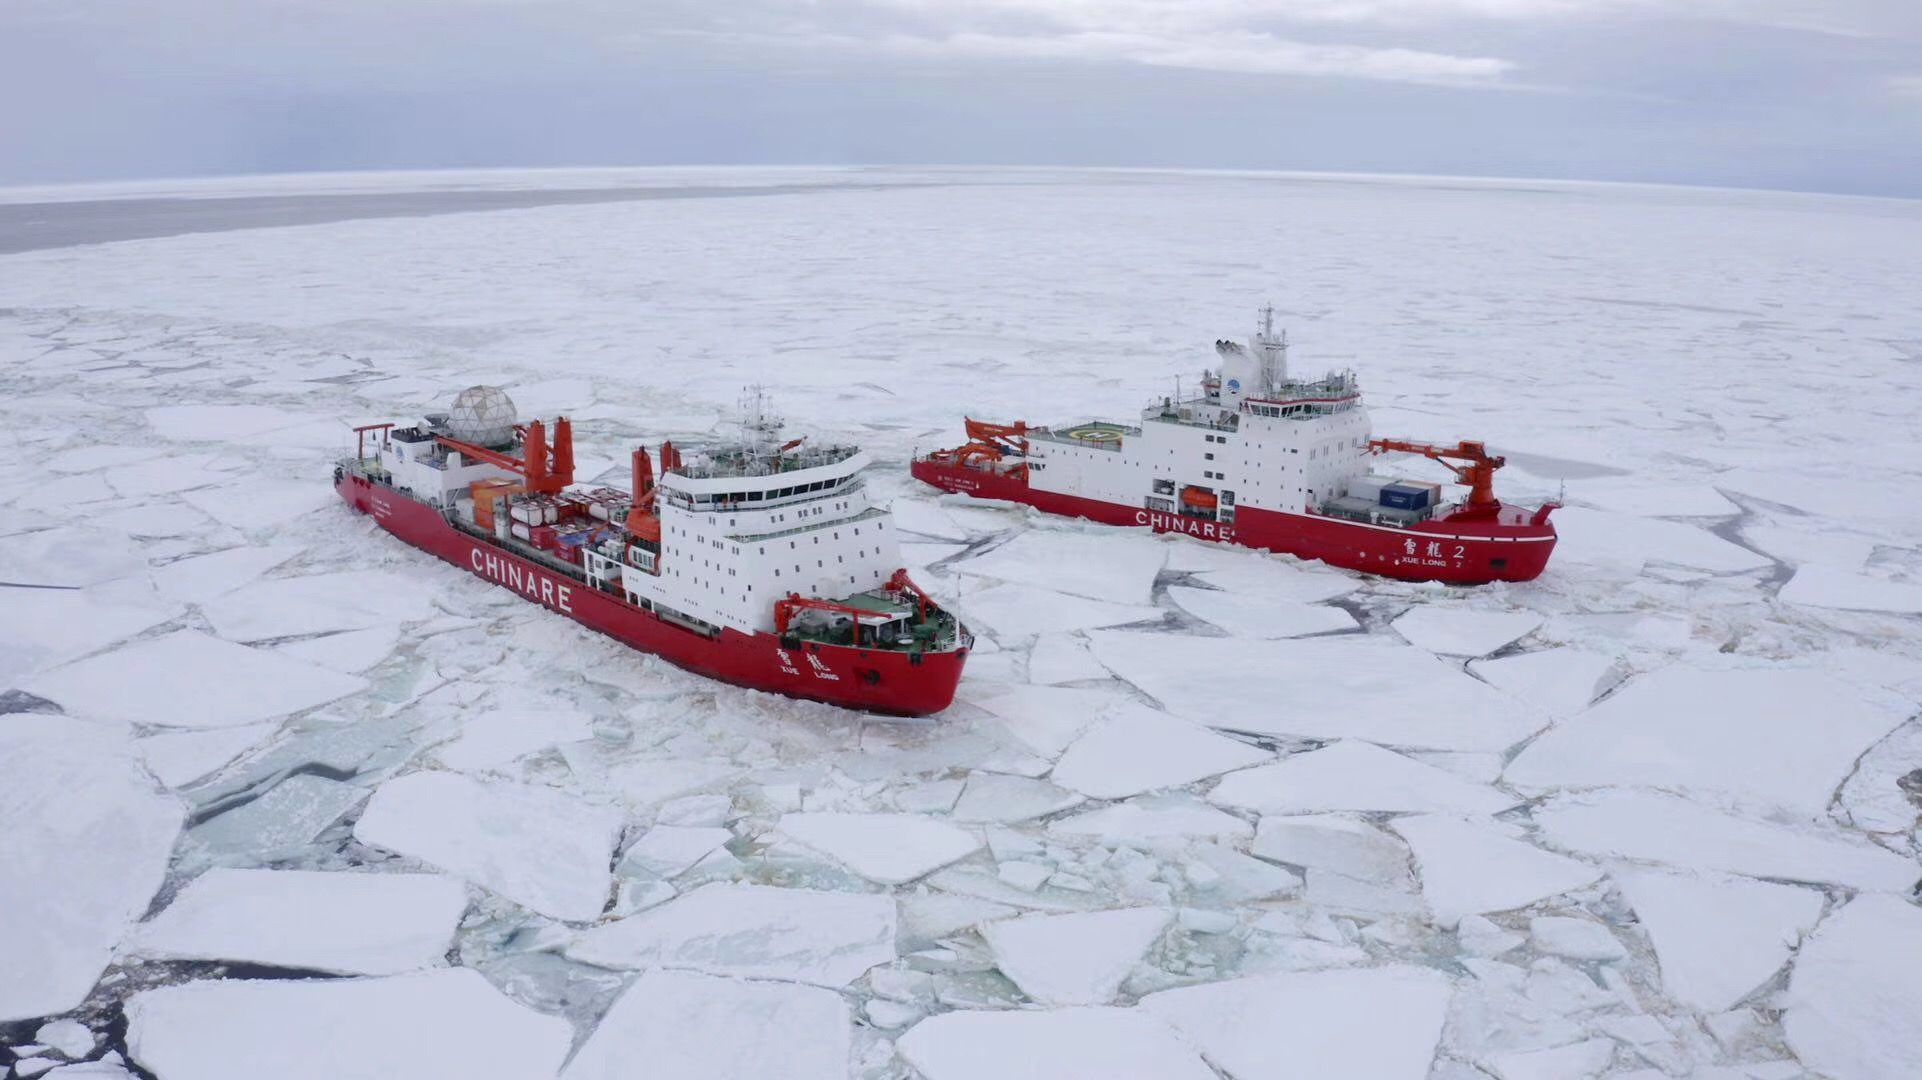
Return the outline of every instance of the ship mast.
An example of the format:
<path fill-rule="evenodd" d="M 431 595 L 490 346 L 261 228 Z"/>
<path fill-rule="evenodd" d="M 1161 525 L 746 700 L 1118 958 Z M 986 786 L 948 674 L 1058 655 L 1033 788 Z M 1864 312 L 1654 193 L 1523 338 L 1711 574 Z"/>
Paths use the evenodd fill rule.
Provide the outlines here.
<path fill-rule="evenodd" d="M 1259 361 L 1264 392 L 1271 395 L 1280 392 L 1280 388 L 1288 381 L 1287 344 L 1285 329 L 1278 337 L 1274 329 L 1274 309 L 1271 303 L 1261 310 L 1262 322 L 1251 344 Z"/>

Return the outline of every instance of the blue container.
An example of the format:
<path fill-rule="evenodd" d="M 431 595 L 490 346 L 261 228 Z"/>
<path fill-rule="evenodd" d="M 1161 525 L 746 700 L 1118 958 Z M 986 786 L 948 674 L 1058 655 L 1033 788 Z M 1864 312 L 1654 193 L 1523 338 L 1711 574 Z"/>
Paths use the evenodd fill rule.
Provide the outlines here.
<path fill-rule="evenodd" d="M 1408 510 L 1420 510 L 1427 507 L 1431 491 L 1427 488 L 1398 484 L 1391 484 L 1383 487 L 1380 492 L 1380 505 L 1390 508 Z"/>

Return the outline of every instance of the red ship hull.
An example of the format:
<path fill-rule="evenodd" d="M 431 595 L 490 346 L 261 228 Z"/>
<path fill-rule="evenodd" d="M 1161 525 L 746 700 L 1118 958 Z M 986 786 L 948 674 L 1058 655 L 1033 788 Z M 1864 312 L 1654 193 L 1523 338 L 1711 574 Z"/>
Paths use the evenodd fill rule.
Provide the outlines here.
<path fill-rule="evenodd" d="M 790 648 L 775 634 L 744 634 L 725 628 L 712 637 L 681 626 L 452 526 L 438 510 L 350 474 L 335 485 L 342 499 L 399 539 L 585 626 L 694 673 L 735 685 L 869 712 L 917 717 L 944 710 L 953 700 L 968 650 L 920 653 L 918 659 L 905 652 L 805 643 Z"/>
<path fill-rule="evenodd" d="M 917 459 L 910 468 L 916 478 L 942 491 L 1030 505 L 1046 513 L 1092 520 L 1104 524 L 1139 527 L 1292 555 L 1340 567 L 1402 580 L 1471 584 L 1529 581 L 1539 576 L 1547 565 L 1557 537 L 1552 524 L 1520 511 L 1505 509 L 1495 515 L 1478 517 L 1452 516 L 1399 529 L 1313 514 L 1291 514 L 1240 506 L 1232 525 L 1030 488 L 1020 470 L 1007 473 Z"/>

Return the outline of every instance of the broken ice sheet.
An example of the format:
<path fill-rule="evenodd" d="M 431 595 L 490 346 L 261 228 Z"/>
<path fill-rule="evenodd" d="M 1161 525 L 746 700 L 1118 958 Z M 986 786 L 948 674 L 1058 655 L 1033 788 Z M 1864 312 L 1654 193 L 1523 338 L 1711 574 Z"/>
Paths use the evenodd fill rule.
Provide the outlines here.
<path fill-rule="evenodd" d="M 561 1074 L 561 1080 L 629 1080 L 639 1072 L 659 1080 L 728 1080 L 781 1077 L 785 1080 L 843 1080 L 850 1075 L 851 1016 L 841 996 L 819 987 L 743 980 L 682 971 L 655 970 L 644 973 L 623 992 Z"/>
<path fill-rule="evenodd" d="M 1465 781 L 1454 774 L 1369 743 L 1356 740 L 1342 740 L 1317 750 L 1291 754 L 1273 764 L 1232 774 L 1222 780 L 1207 797 L 1213 802 L 1271 814 L 1298 811 L 1438 812 L 1493 815 L 1515 805 L 1517 800 L 1490 786 Z"/>
<path fill-rule="evenodd" d="M 145 602 L 128 602 L 92 589 L 13 587 L 0 582 L 0 607 L 6 614 L 0 621 L 0 688 L 17 686 L 47 671 L 176 617 L 184 611 L 180 606 L 150 598 Z"/>
<path fill-rule="evenodd" d="M 1798 568 L 1791 579 L 1780 589 L 1779 597 L 1783 602 L 1812 607 L 1860 611 L 1911 614 L 1922 613 L 1922 584 L 1870 576 L 1820 564 L 1808 564 Z"/>
<path fill-rule="evenodd" d="M 1522 908 L 1545 898 L 1584 887 L 1601 878 L 1601 870 L 1585 863 L 1541 849 L 1523 839 L 1519 830 L 1507 825 L 1433 814 L 1398 818 L 1390 824 L 1409 844 L 1418 865 L 1423 895 L 1441 925 L 1452 926 L 1463 916 Z"/>
<path fill-rule="evenodd" d="M 23 689 L 58 702 L 71 712 L 141 723 L 183 727 L 235 726 L 273 718 L 321 705 L 365 688 L 366 681 L 185 629 L 159 638 L 144 640 L 61 667 L 28 682 Z"/>
<path fill-rule="evenodd" d="M 1703 873 L 1678 873 L 1623 867 L 1610 872 L 1655 948 L 1663 987 L 1670 997 L 1690 1008 L 1709 1013 L 1723 1012 L 1765 983 L 1788 960 L 1793 947 L 1821 915 L 1825 895 L 1816 889 Z"/>
<path fill-rule="evenodd" d="M 453 968 L 378 978 L 318 980 L 232 980 L 202 981 L 139 992 L 126 1002 L 128 1054 L 139 1064 L 167 1080 L 380 1080 L 396 1077 L 459 1077 L 465 1080 L 523 1080 L 554 1075 L 569 1050 L 573 1032 L 565 1018 L 539 1014 L 510 1000 L 472 969 Z"/>
<path fill-rule="evenodd" d="M 167 732 L 139 739 L 136 745 L 148 770 L 168 788 L 182 788 L 220 769 L 250 749 L 272 737 L 280 729 L 276 723 L 262 723 L 231 728 Z"/>
<path fill-rule="evenodd" d="M 1099 1005 L 1109 1003 L 1134 967 L 1171 921 L 1168 911 L 1154 908 L 1126 908 L 1083 913 L 1030 915 L 987 923 L 980 929 L 1000 968 L 1031 1000 L 1048 1005 Z"/>
<path fill-rule="evenodd" d="M 1637 678 L 1604 701 L 1551 729 L 1524 749 L 1505 770 L 1504 779 L 1521 790 L 1539 792 L 1562 788 L 1643 785 L 1707 796 L 1725 796 L 1808 815 L 1820 814 L 1861 753 L 1902 721 L 1905 713 L 1866 701 L 1855 689 L 1818 670 L 1799 668 L 1752 668 L 1705 670 L 1675 666 Z"/>
<path fill-rule="evenodd" d="M 969 774 L 963 789 L 948 815 L 955 821 L 969 823 L 995 822 L 1012 823 L 1046 816 L 1075 806 L 1084 801 L 1082 796 L 1042 780 L 975 770 Z"/>
<path fill-rule="evenodd" d="M 1357 625 L 1353 616 L 1340 608 L 1308 604 L 1299 604 L 1215 589 L 1200 589 L 1184 586 L 1170 586 L 1167 591 L 1170 599 L 1184 610 L 1232 635 L 1261 639 L 1291 638 L 1354 629 Z"/>
<path fill-rule="evenodd" d="M 215 868 L 190 882 L 160 914 L 138 927 L 124 950 L 145 958 L 223 960 L 342 974 L 385 975 L 441 965 L 467 903 L 466 887 L 457 879 L 441 875 Z"/>
<path fill-rule="evenodd" d="M 799 981 L 838 990 L 873 967 L 895 960 L 896 909 L 894 899 L 883 895 L 844 893 L 715 882 L 665 904 L 582 932 L 565 949 L 571 959 L 608 968 L 687 968 L 712 974 Z"/>
<path fill-rule="evenodd" d="M 1191 1048 L 1154 1017 L 1135 1009 L 1083 1007 L 1037 1011 L 1013 1010 L 956 1010 L 923 1020 L 899 1039 L 896 1046 L 902 1058 L 928 1080 L 1115 1080 L 1129 1076 L 1162 1080 L 1216 1080 L 1216 1075 Z"/>
<path fill-rule="evenodd" d="M 1012 539 L 980 555 L 953 564 L 958 573 L 983 575 L 1012 583 L 1035 586 L 1111 604 L 1150 605 L 1153 584 L 1166 559 L 1166 546 L 1146 534 L 1111 529 L 1065 530 L 1038 528 L 1022 532 Z"/>
<path fill-rule="evenodd" d="M 587 921 L 599 916 L 609 900 L 611 857 L 622 828 L 622 813 L 551 788 L 506 782 L 482 782 L 448 772 L 417 772 L 385 782 L 374 794 L 354 828 L 354 836 L 363 843 L 412 856 L 541 913 L 562 920 Z"/>
<path fill-rule="evenodd" d="M 1181 786 L 1218 774 L 1271 761 L 1274 755 L 1196 725 L 1132 703 L 1116 705 L 1105 718 L 1093 725 L 1063 752 L 1051 775 L 1056 783 L 1094 798 L 1121 798 L 1157 789 Z"/>
<path fill-rule="evenodd" d="M 1049 685 L 1109 678 L 1109 672 L 1091 654 L 1084 639 L 1068 633 L 1044 633 L 1038 636 L 1028 655 L 1028 677 L 1031 683 Z"/>
<path fill-rule="evenodd" d="M 314 840 L 368 795 L 364 787 L 305 773 L 287 776 L 257 797 L 219 812 L 196 826 L 188 834 L 207 859 L 222 864 L 248 865 L 296 858 L 308 851 Z"/>
<path fill-rule="evenodd" d="M 988 631 L 1005 644 L 1033 634 L 1090 629 L 1161 619 L 1161 609 L 1145 604 L 1119 604 L 1022 584 L 1002 583 L 981 587 L 979 582 L 963 590 L 951 601 L 971 627 Z"/>
<path fill-rule="evenodd" d="M 1784 1028 L 1790 1045 L 1808 1067 L 1839 1080 L 1864 1080 L 1922 1075 L 1922 970 L 1915 962 L 1922 953 L 1922 909 L 1898 897 L 1864 894 L 1832 913 L 1801 946 L 1789 984 Z"/>
<path fill-rule="evenodd" d="M 203 612 L 217 633 L 230 640 L 248 642 L 386 626 L 426 619 L 435 614 L 431 590 L 419 578 L 378 571 L 348 572 L 265 579 L 235 589 L 202 604 Z"/>
<path fill-rule="evenodd" d="M 802 812 L 783 815 L 777 826 L 782 833 L 873 881 L 885 884 L 903 884 L 974 853 L 982 843 L 973 833 L 933 818 L 912 814 L 872 814 L 833 812 Z"/>
<path fill-rule="evenodd" d="M 1620 678 L 1619 660 L 1609 654 L 1568 647 L 1559 647 L 1498 658 L 1475 660 L 1468 665 L 1472 673 L 1497 688 L 1535 706 L 1548 715 L 1559 717 L 1571 715 L 1586 708 Z"/>
<path fill-rule="evenodd" d="M 1564 569 L 1573 564 L 1613 567 L 1637 572 L 1647 563 L 1677 565 L 1720 574 L 1762 569 L 1772 565 L 1772 560 L 1689 524 L 1569 506 L 1556 514 L 1554 520 L 1559 537 L 1555 558 Z"/>
<path fill-rule="evenodd" d="M 1432 602 L 1416 606 L 1393 621 L 1393 629 L 1413 645 L 1441 654 L 1479 657 L 1495 652 L 1532 632 L 1542 624 L 1542 618 L 1529 612 L 1480 610 L 1463 608 L 1440 602 Z"/>
<path fill-rule="evenodd" d="M 1070 839 L 1083 838 L 1109 845 L 1126 845 L 1151 848 L 1167 845 L 1177 847 L 1191 840 L 1243 841 L 1253 835 L 1253 827 L 1247 821 L 1203 803 L 1184 792 L 1161 795 L 1151 795 L 1049 822 L 1049 834 Z"/>
<path fill-rule="evenodd" d="M 669 825 L 656 825 L 628 847 L 622 856 L 620 866 L 624 870 L 635 870 L 664 879 L 673 878 L 686 871 L 732 838 L 732 834 L 728 829 L 719 827 L 689 827 Z"/>

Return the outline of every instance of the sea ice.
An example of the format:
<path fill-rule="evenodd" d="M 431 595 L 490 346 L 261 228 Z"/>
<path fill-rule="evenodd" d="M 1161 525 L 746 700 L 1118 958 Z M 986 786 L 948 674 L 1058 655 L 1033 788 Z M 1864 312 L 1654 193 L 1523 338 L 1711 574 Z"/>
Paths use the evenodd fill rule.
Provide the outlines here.
<path fill-rule="evenodd" d="M 1810 823 L 1799 827 L 1743 818 L 1666 793 L 1622 790 L 1552 797 L 1532 815 L 1546 838 L 1558 847 L 1587 854 L 1661 862 L 1683 867 L 1720 870 L 1743 875 L 1813 882 L 1831 882 L 1869 890 L 1908 890 L 1922 877 L 1918 864 L 1834 827 Z"/>
<path fill-rule="evenodd" d="M 20 685 L 33 677 L 178 616 L 182 610 L 176 605 L 151 602 L 123 603 L 99 594 L 97 590 L 15 587 L 0 583 L 0 605 L 4 605 L 6 617 L 0 624 L 0 688 Z"/>
<path fill-rule="evenodd" d="M 1902 714 L 1869 704 L 1854 689 L 1818 670 L 1778 668 L 1711 670 L 1674 666 L 1640 677 L 1584 713 L 1557 725 L 1523 750 L 1508 767 L 1503 778 L 1525 792 L 1584 787 L 1644 785 L 1700 795 L 1726 796 L 1809 815 L 1820 814 L 1860 754 L 1904 719 Z"/>
<path fill-rule="evenodd" d="M 968 1010 L 949 1012 L 923 1020 L 896 1042 L 900 1056 L 928 1080 L 1216 1080 L 1216 1073 L 1166 1026 L 1138 1009 L 1080 1007 L 1038 1011 Z"/>
<path fill-rule="evenodd" d="M 264 405 L 171 405 L 146 409 L 146 420 L 161 439 L 190 442 L 219 442 L 263 434 L 311 422 L 315 418 Z"/>
<path fill-rule="evenodd" d="M 949 811 L 949 816 L 957 822 L 980 823 L 987 822 L 1014 823 L 1050 815 L 1073 807 L 1084 801 L 1082 796 L 1043 780 L 989 772 L 970 772 L 963 790 Z"/>
<path fill-rule="evenodd" d="M 1599 1038 L 1546 1048 L 1506 1052 L 1491 1056 L 1486 1063 L 1499 1080 L 1585 1080 L 1599 1075 L 1609 1066 L 1614 1054 L 1614 1043 L 1611 1039 Z"/>
<path fill-rule="evenodd" d="M 1709 484 L 1664 483 L 1640 476 L 1628 477 L 1602 477 L 1586 479 L 1571 488 L 1570 496 L 1604 510 L 1635 514 L 1647 517 L 1718 517 L 1736 515 L 1741 509 Z"/>
<path fill-rule="evenodd" d="M 1293 816 L 1263 816 L 1249 851 L 1256 856 L 1309 870 L 1326 872 L 1371 883 L 1414 886 L 1409 848 L 1398 838 L 1358 818 L 1330 813 Z"/>
<path fill-rule="evenodd" d="M 651 1080 L 738 1080 L 779 1077 L 783 1080 L 844 1080 L 849 1074 L 851 1019 L 847 1005 L 837 993 L 811 986 L 749 981 L 681 971 L 655 970 L 644 973 L 621 994 L 561 1075 L 561 1080 L 628 1080 L 639 1073 Z"/>
<path fill-rule="evenodd" d="M 622 827 L 622 814 L 554 789 L 507 782 L 483 782 L 448 772 L 418 772 L 387 781 L 375 793 L 353 829 L 357 840 L 419 859 L 541 913 L 568 921 L 593 920 L 601 914 L 610 896 L 610 860 Z"/>
<path fill-rule="evenodd" d="M 1258 975 L 1162 991 L 1143 998 L 1141 1010 L 1163 1018 L 1202 1050 L 1207 1059 L 1236 1080 L 1287 1080 L 1298 1077 L 1366 1077 L 1372 1080 L 1423 1080 L 1429 1072 L 1447 1014 L 1450 995 L 1449 981 L 1436 971 L 1393 965 L 1384 967 Z"/>
<path fill-rule="evenodd" d="M 1441 925 L 1453 925 L 1461 916 L 1522 908 L 1535 901 L 1589 885 L 1602 876 L 1594 866 L 1542 850 L 1519 838 L 1516 830 L 1501 824 L 1436 815 L 1397 818 L 1391 825 L 1410 844 L 1419 868 L 1423 895 Z"/>
<path fill-rule="evenodd" d="M 1172 586 L 1167 590 L 1170 598 L 1184 610 L 1232 635 L 1260 639 L 1291 638 L 1354 629 L 1357 625 L 1352 615 L 1340 608 L 1309 604 L 1290 603 L 1263 596 L 1184 586 Z"/>
<path fill-rule="evenodd" d="M 1108 678 L 1110 673 L 1091 654 L 1084 639 L 1068 633 L 1044 633 L 1038 636 L 1028 655 L 1028 676 L 1031 683 L 1047 685 Z"/>
<path fill-rule="evenodd" d="M 166 909 L 132 933 L 124 950 L 146 958 L 233 961 L 350 975 L 392 975 L 443 963 L 468 900 L 461 881 L 441 875 L 215 868 L 188 884 Z"/>
<path fill-rule="evenodd" d="M 1083 732 L 1108 713 L 1121 699 L 1108 690 L 1036 686 L 994 687 L 994 692 L 975 700 L 976 704 L 994 715 L 1011 738 L 1038 757 L 1053 760 Z M 965 679 L 962 684 L 962 694 L 970 691 Z"/>
<path fill-rule="evenodd" d="M 1189 723 L 1129 702 L 1119 705 L 1066 749 L 1051 774 L 1055 782 L 1093 798 L 1118 799 L 1157 789 L 1181 786 L 1215 775 L 1272 760 L 1272 754 Z"/>
<path fill-rule="evenodd" d="M 201 608 L 218 635 L 245 643 L 303 635 L 311 635 L 392 625 L 425 619 L 436 613 L 427 588 L 417 579 L 380 571 L 354 571 L 339 573 L 265 579 L 240 587 L 204 603 Z"/>
<path fill-rule="evenodd" d="M 1030 915 L 985 924 L 981 930 L 1001 971 L 1035 1002 L 1050 1005 L 1102 1005 L 1112 1001 L 1122 983 L 1171 921 L 1168 911 L 1156 908 L 1128 908 L 1084 913 Z"/>
<path fill-rule="evenodd" d="M 0 820 L 9 823 L 0 834 L 0 958 L 0 1023 L 64 1012 L 82 1003 L 100 976 L 124 931 L 141 915 L 161 885 L 184 814 L 177 800 L 156 792 L 123 733 L 112 727 L 66 717 L 14 713 L 0 716 Z"/>
<path fill-rule="evenodd" d="M 303 480 L 272 480 L 255 478 L 212 488 L 203 488 L 185 492 L 181 497 L 184 502 L 224 525 L 249 532 L 283 526 L 319 511 L 335 502 L 335 495 L 328 487 Z"/>
<path fill-rule="evenodd" d="M 685 968 L 713 974 L 800 981 L 838 990 L 875 966 L 895 960 L 896 902 L 884 895 L 841 893 L 715 882 L 647 911 L 585 931 L 565 948 L 573 960 L 608 968 Z"/>
<path fill-rule="evenodd" d="M 1569 716 L 1586 708 L 1619 678 L 1618 660 L 1608 654 L 1564 647 L 1470 662 L 1469 671 L 1499 689 L 1555 717 Z"/>
<path fill-rule="evenodd" d="M 1166 559 L 1166 547 L 1148 535 L 1134 535 L 1110 529 L 1081 531 L 1037 528 L 1020 533 L 1005 543 L 955 566 L 959 571 L 1071 594 L 1111 604 L 1150 605 L 1153 584 Z M 973 591 L 964 592 L 964 602 L 972 602 Z"/>
<path fill-rule="evenodd" d="M 1922 955 L 1922 909 L 1898 897 L 1862 894 L 1828 917 L 1801 947 L 1789 984 L 1784 1028 L 1789 1042 L 1806 1066 L 1836 1080 L 1875 1080 L 1922 1075 L 1922 969 L 1915 960 Z"/>
<path fill-rule="evenodd" d="M 140 739 L 135 744 L 150 772 L 168 788 L 184 787 L 214 772 L 273 735 L 278 729 L 278 724 L 262 723 L 238 727 L 161 733 Z"/>
<path fill-rule="evenodd" d="M 622 867 L 639 869 L 660 878 L 673 878 L 686 871 L 732 838 L 732 834 L 727 828 L 657 825 L 628 847 L 621 860 Z"/>
<path fill-rule="evenodd" d="M 319 835 L 366 797 L 366 788 L 304 773 L 285 777 L 256 798 L 217 814 L 191 829 L 189 837 L 219 861 L 250 865 L 299 858 Z"/>
<path fill-rule="evenodd" d="M 1350 594 L 1360 588 L 1364 579 L 1318 565 L 1297 563 L 1291 559 L 1226 548 L 1203 548 L 1198 545 L 1176 544 L 1177 552 L 1186 547 L 1200 548 L 1187 557 L 1196 567 L 1195 579 L 1230 594 L 1281 604 L 1318 604 Z"/>
<path fill-rule="evenodd" d="M 180 559 L 154 568 L 150 573 L 156 588 L 164 595 L 184 602 L 205 603 L 223 594 L 245 585 L 299 554 L 300 548 L 290 545 L 244 545 Z"/>
<path fill-rule="evenodd" d="M 1157 699 L 1173 714 L 1212 726 L 1252 732 L 1320 738 L 1359 738 L 1410 748 L 1500 751 L 1542 726 L 1531 710 L 1423 650 L 1374 638 L 1353 635 L 1274 642 L 1100 630 L 1089 635 L 1096 656 L 1117 674 Z"/>
<path fill-rule="evenodd" d="M 1574 564 L 1616 567 L 1639 573 L 1644 563 L 1669 564 L 1722 574 L 1762 569 L 1772 565 L 1772 560 L 1692 525 L 1626 514 L 1568 506 L 1554 515 L 1559 538 L 1555 557 L 1564 568 Z"/>
<path fill-rule="evenodd" d="M 49 1047 L 58 1054 L 71 1060 L 77 1060 L 90 1056 L 97 1044 L 97 1038 L 90 1029 L 76 1020 L 62 1019 L 49 1022 L 40 1026 L 34 1035 L 34 1042 Z"/>
<path fill-rule="evenodd" d="M 1611 961 L 1623 959 L 1627 954 L 1626 949 L 1604 924 L 1594 920 L 1564 916 L 1536 916 L 1529 921 L 1529 939 L 1538 951 L 1545 954 L 1586 961 Z"/>
<path fill-rule="evenodd" d="M 1610 872 L 1655 948 L 1664 990 L 1676 1001 L 1707 1014 L 1725 1011 L 1771 978 L 1789 958 L 1792 949 L 1821 915 L 1825 897 L 1818 890 L 1738 878 L 1672 873 L 1623 867 Z"/>
<path fill-rule="evenodd" d="M 444 765 L 455 770 L 485 770 L 506 765 L 522 757 L 559 744 L 592 738 L 592 718 L 556 703 L 548 709 L 474 709 L 463 715 L 458 736 L 430 751 Z"/>
<path fill-rule="evenodd" d="M 1543 618 L 1529 612 L 1464 609 L 1438 601 L 1415 606 L 1392 622 L 1394 630 L 1415 646 L 1440 654 L 1480 657 L 1496 651 L 1531 633 L 1541 625 Z"/>
<path fill-rule="evenodd" d="M 982 842 L 968 831 L 934 819 L 914 814 L 869 814 L 834 812 L 805 812 L 783 815 L 778 825 L 779 830 L 800 843 L 831 858 L 864 877 L 883 884 L 903 884 L 967 856 L 980 848 Z"/>
<path fill-rule="evenodd" d="M 1856 573 L 1821 564 L 1805 564 L 1797 569 L 1794 575 L 1780 590 L 1779 599 L 1788 603 L 1814 607 L 1862 611 L 1911 614 L 1922 613 L 1922 584 L 1890 580 Z"/>
<path fill-rule="evenodd" d="M 1161 609 L 1149 605 L 1114 603 L 1027 585 L 1005 583 L 965 590 L 953 600 L 970 626 L 989 631 L 1004 643 L 1035 634 L 1054 633 L 1120 625 L 1163 618 Z"/>
<path fill-rule="evenodd" d="M 128 721 L 182 727 L 234 726 L 274 718 L 321 705 L 365 688 L 366 681 L 185 629 L 162 637 L 142 641 L 59 668 L 28 682 L 23 689 L 58 702 L 70 712 Z"/>
<path fill-rule="evenodd" d="M 394 626 L 377 626 L 364 629 L 329 633 L 320 636 L 285 642 L 274 647 L 274 652 L 308 663 L 351 674 L 363 672 L 388 658 L 393 652 L 400 638 L 400 630 Z"/>
<path fill-rule="evenodd" d="M 1048 833 L 1065 838 L 1088 838 L 1104 844 L 1155 847 L 1165 845 L 1178 846 L 1190 840 L 1215 840 L 1234 843 L 1248 839 L 1254 831 L 1247 821 L 1203 803 L 1184 793 L 1146 796 L 1048 823 Z"/>
<path fill-rule="evenodd" d="M 1307 811 L 1439 812 L 1474 815 L 1499 813 L 1518 801 L 1486 785 L 1472 783 L 1446 771 L 1360 740 L 1343 740 L 1317 750 L 1291 754 L 1276 763 L 1226 776 L 1209 795 L 1211 802 L 1272 814 Z"/>
<path fill-rule="evenodd" d="M 573 1032 L 566 1019 L 539 1014 L 508 999 L 471 968 L 454 968 L 379 978 L 284 981 L 225 980 L 196 982 L 139 992 L 126 1002 L 129 1056 L 163 1080 L 388 1080 L 395 1077 L 459 1077 L 463 1080 L 526 1080 L 553 1076 L 569 1050 Z"/>

